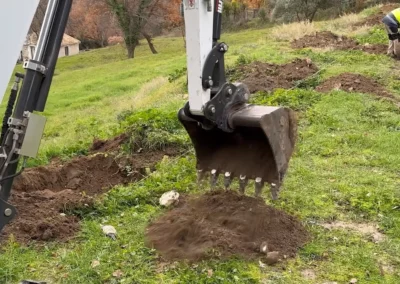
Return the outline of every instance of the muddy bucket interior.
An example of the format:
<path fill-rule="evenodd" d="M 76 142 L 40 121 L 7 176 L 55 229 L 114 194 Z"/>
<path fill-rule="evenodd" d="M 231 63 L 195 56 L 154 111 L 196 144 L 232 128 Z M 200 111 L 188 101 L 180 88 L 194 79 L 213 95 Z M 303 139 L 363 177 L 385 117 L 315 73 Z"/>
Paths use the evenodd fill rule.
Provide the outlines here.
<path fill-rule="evenodd" d="M 236 177 L 245 176 L 249 179 L 254 179 L 261 178 L 264 182 L 280 184 L 287 170 L 289 161 L 293 151 L 297 134 L 296 125 L 294 114 L 290 109 L 278 107 L 256 106 L 249 105 L 234 113 L 230 117 L 229 123 L 235 130 L 231 133 L 222 131 L 216 127 L 210 130 L 206 130 L 201 127 L 197 121 L 192 120 L 184 115 L 180 115 L 180 119 L 187 131 L 195 148 L 197 160 L 197 170 L 210 171 L 216 170 L 218 174 L 223 174 L 228 173 L 232 177 Z"/>

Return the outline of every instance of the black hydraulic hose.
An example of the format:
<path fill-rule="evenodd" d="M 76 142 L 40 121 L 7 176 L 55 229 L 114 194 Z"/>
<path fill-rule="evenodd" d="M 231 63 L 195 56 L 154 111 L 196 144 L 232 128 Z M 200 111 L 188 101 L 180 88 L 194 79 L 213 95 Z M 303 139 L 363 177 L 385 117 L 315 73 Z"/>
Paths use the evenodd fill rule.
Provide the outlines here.
<path fill-rule="evenodd" d="M 12 115 L 13 110 L 14 108 L 15 102 L 17 98 L 18 92 L 18 88 L 14 88 L 12 89 L 10 95 L 3 119 L 2 127 L 1 132 L 1 136 L 0 140 L 3 144 L 3 142 L 6 136 L 6 133 L 8 129 L 8 120 Z"/>

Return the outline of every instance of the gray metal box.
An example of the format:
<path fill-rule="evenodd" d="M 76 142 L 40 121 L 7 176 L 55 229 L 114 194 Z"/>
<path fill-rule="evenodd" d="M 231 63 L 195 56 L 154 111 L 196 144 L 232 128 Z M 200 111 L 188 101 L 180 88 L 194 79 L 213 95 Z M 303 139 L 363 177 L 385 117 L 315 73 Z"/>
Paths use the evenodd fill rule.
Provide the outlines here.
<path fill-rule="evenodd" d="M 29 119 L 23 143 L 19 152 L 20 155 L 29 157 L 36 158 L 39 149 L 43 134 L 46 121 L 46 117 L 31 113 Z"/>

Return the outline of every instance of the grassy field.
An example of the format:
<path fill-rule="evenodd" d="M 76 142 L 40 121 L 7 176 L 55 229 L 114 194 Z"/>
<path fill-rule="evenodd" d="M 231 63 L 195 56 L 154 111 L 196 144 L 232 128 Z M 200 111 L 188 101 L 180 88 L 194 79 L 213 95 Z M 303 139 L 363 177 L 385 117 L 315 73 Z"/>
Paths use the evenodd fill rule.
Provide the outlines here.
<path fill-rule="evenodd" d="M 144 231 L 148 222 L 163 212 L 157 205 L 157 199 L 164 192 L 172 189 L 193 193 L 205 191 L 195 184 L 195 159 L 192 152 L 180 157 L 165 159 L 157 166 L 157 170 L 145 179 L 127 187 L 118 187 L 109 192 L 90 212 L 83 212 L 82 232 L 70 243 L 50 243 L 39 246 L 24 246 L 12 241 L 0 249 L 0 283 L 17 283 L 22 279 L 40 279 L 56 283 L 347 283 L 354 278 L 360 283 L 400 283 L 400 108 L 392 103 L 367 94 L 358 94 L 336 91 L 326 94 L 317 93 L 312 89 L 323 79 L 345 72 L 355 72 L 374 77 L 400 98 L 400 70 L 398 63 L 383 55 L 371 55 L 359 51 L 305 50 L 292 50 L 287 40 L 275 38 L 276 30 L 268 28 L 243 31 L 224 35 L 222 39 L 230 45 L 227 61 L 231 69 L 237 62 L 258 60 L 282 64 L 296 58 L 310 58 L 321 70 L 315 77 L 300 84 L 301 88 L 276 91 L 272 94 L 260 94 L 253 99 L 257 104 L 287 105 L 299 112 L 299 140 L 281 196 L 274 206 L 300 217 L 312 235 L 312 240 L 299 252 L 297 257 L 274 267 L 260 267 L 259 262 L 250 262 L 237 258 L 224 261 L 205 261 L 193 266 L 182 263 L 159 263 L 156 252 L 144 246 Z M 53 157 L 69 158 L 86 152 L 94 137 L 108 138 L 126 130 L 130 123 L 137 121 L 137 112 L 152 108 L 153 112 L 142 117 L 143 121 L 153 121 L 152 116 L 167 114 L 166 122 L 172 139 L 178 139 L 184 144 L 188 143 L 187 137 L 173 121 L 177 111 L 185 102 L 185 78 L 180 76 L 170 84 L 167 78 L 186 66 L 182 38 L 157 38 L 154 42 L 160 54 L 152 55 L 144 43 L 139 47 L 135 60 L 125 60 L 123 48 L 118 46 L 87 52 L 77 56 L 60 59 L 45 114 L 48 121 L 39 159 L 30 164 L 45 164 Z M 386 42 L 385 33 L 379 28 L 350 29 L 347 20 L 317 23 L 313 28 L 317 30 L 332 27 L 346 27 L 345 33 L 351 34 L 361 42 Z M 341 221 L 347 224 L 370 224 L 378 226 L 384 237 L 379 243 L 364 234 L 348 229 L 326 229 L 321 225 L 333 221 Z M 106 222 L 115 226 L 119 235 L 117 243 L 103 237 L 99 224 Z M 357 16 L 361 19 L 373 10 Z M 91 265 L 95 260 L 100 263 L 96 266 Z"/>

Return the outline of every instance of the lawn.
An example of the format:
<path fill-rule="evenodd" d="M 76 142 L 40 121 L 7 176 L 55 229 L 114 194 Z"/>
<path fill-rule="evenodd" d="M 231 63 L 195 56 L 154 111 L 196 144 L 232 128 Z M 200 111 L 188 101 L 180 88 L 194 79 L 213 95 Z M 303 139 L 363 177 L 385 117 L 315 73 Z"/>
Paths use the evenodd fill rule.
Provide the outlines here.
<path fill-rule="evenodd" d="M 400 99 L 400 69 L 397 62 L 383 55 L 373 55 L 358 51 L 341 51 L 305 49 L 293 51 L 287 41 L 277 41 L 271 28 L 260 28 L 225 34 L 222 39 L 231 46 L 226 59 L 228 67 L 233 68 L 244 59 L 248 61 L 258 60 L 275 63 L 285 63 L 297 58 L 309 58 L 321 69 L 316 77 L 290 90 L 277 90 L 272 94 L 260 94 L 252 99 L 255 103 L 290 106 L 299 113 L 299 139 L 279 201 L 272 202 L 265 193 L 266 202 L 299 217 L 312 235 L 312 240 L 298 252 L 298 256 L 272 267 L 261 267 L 258 261 L 251 262 L 238 258 L 200 262 L 196 265 L 160 262 L 156 251 L 145 247 L 144 236 L 146 225 L 164 211 L 157 204 L 158 197 L 164 192 L 173 189 L 183 193 L 198 193 L 208 189 L 195 184 L 195 158 L 192 150 L 184 155 L 159 161 L 157 170 L 144 179 L 126 187 L 118 186 L 105 195 L 90 211 L 80 212 L 83 217 L 81 233 L 70 242 L 25 246 L 11 240 L 0 249 L 0 283 L 17 283 L 22 279 L 46 280 L 50 283 L 286 283 L 348 283 L 356 278 L 359 283 L 400 283 L 400 109 L 395 104 L 372 95 L 334 91 L 322 94 L 313 90 L 318 83 L 327 78 L 345 72 L 354 72 L 373 77 Z M 77 56 L 60 59 L 45 112 L 48 120 L 38 161 L 31 161 L 30 165 L 46 164 L 53 157 L 69 158 L 85 153 L 95 137 L 110 138 L 126 130 L 136 112 L 152 108 L 155 114 L 168 114 L 166 120 L 176 120 L 174 115 L 185 102 L 185 77 L 179 75 L 185 66 L 185 52 L 182 38 L 157 38 L 153 41 L 160 54 L 152 55 L 144 43 L 138 48 L 135 59 L 127 61 L 123 47 L 117 46 L 85 52 Z M 321 225 L 338 220 L 347 224 L 371 224 L 378 227 L 385 237 L 378 242 L 361 233 L 346 229 L 326 229 Z M 355 37 L 362 42 L 368 42 L 368 38 L 375 42 L 384 41 L 384 33 L 376 27 L 366 34 L 364 27 Z M 114 225 L 118 231 L 118 242 L 103 236 L 100 227 L 104 222 Z M 315 28 L 338 27 L 338 23 L 321 22 Z M 185 146 L 189 141 L 183 132 L 177 132 L 181 143 Z M 178 124 L 171 123 L 172 132 L 181 128 Z M 152 117 L 143 117 L 144 122 Z"/>

